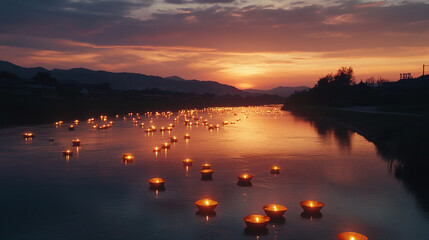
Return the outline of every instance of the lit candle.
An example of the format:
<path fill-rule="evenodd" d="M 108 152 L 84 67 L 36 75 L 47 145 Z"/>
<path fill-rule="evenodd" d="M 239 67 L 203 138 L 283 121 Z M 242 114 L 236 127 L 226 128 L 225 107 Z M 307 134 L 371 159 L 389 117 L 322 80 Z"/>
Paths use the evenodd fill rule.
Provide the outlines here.
<path fill-rule="evenodd" d="M 338 240 L 369 240 L 367 239 L 369 238 L 362 234 L 354 232 L 343 232 L 338 234 L 337 237 Z"/>
<path fill-rule="evenodd" d="M 164 188 L 164 184 L 166 181 L 165 179 L 161 178 L 152 178 L 148 180 L 151 189 L 162 189 Z"/>
<path fill-rule="evenodd" d="M 170 141 L 173 142 L 177 142 L 178 140 L 179 139 L 175 136 L 171 136 L 173 137 L 170 137 Z"/>
<path fill-rule="evenodd" d="M 207 169 L 211 169 L 211 165 L 207 163 L 203 164 L 201 166 L 203 170 Z"/>
<path fill-rule="evenodd" d="M 253 229 L 263 229 L 267 228 L 267 226 L 270 220 L 270 217 L 262 215 L 249 215 L 243 218 L 248 228 Z"/>
<path fill-rule="evenodd" d="M 25 138 L 33 138 L 34 136 L 34 134 L 30 132 L 25 132 L 22 136 Z"/>
<path fill-rule="evenodd" d="M 165 142 L 162 146 L 163 149 L 170 149 L 171 144 L 167 142 Z"/>
<path fill-rule="evenodd" d="M 246 174 L 241 174 L 237 176 L 239 182 L 248 183 L 250 183 L 251 179 L 252 181 L 253 176 L 250 174 L 244 173 Z"/>
<path fill-rule="evenodd" d="M 216 207 L 217 207 L 218 203 L 219 202 L 209 199 L 201 199 L 196 201 L 195 204 L 201 213 L 202 212 L 209 213 L 209 212 L 213 212 Z"/>
<path fill-rule="evenodd" d="M 184 139 L 190 139 L 190 134 L 186 133 L 184 136 Z"/>
<path fill-rule="evenodd" d="M 81 140 L 79 139 L 75 139 L 73 140 L 72 141 L 72 146 L 80 146 L 81 144 Z"/>
<path fill-rule="evenodd" d="M 68 128 L 70 131 L 74 130 L 75 126 L 73 125 L 69 125 Z"/>
<path fill-rule="evenodd" d="M 268 204 L 270 205 L 265 205 L 263 208 L 265 212 L 269 217 L 274 218 L 278 218 L 282 217 L 287 210 L 287 207 L 281 205 L 275 204 Z"/>
<path fill-rule="evenodd" d="M 70 150 L 66 150 L 62 152 L 63 156 L 72 156 L 73 152 Z"/>
<path fill-rule="evenodd" d="M 182 162 L 184 166 L 192 166 L 193 160 L 189 159 L 185 159 L 183 160 L 182 161 Z"/>
<path fill-rule="evenodd" d="M 308 201 L 301 201 L 300 204 L 304 211 L 307 212 L 311 213 L 318 212 L 323 208 L 324 204 L 322 202 L 310 200 L 306 200 Z"/>
<path fill-rule="evenodd" d="M 276 166 L 272 166 L 274 167 L 271 167 L 271 173 L 274 174 L 279 174 L 280 172 L 280 167 Z"/>
<path fill-rule="evenodd" d="M 162 149 L 158 147 L 154 147 L 153 150 L 153 152 L 160 152 L 161 150 Z"/>
<path fill-rule="evenodd" d="M 122 158 L 124 162 L 132 162 L 134 160 L 134 156 L 130 153 L 124 153 Z"/>

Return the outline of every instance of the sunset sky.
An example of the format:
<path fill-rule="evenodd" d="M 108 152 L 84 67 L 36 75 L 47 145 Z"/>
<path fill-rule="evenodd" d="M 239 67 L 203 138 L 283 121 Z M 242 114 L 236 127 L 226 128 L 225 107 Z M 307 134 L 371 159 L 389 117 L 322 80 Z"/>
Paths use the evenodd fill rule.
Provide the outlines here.
<path fill-rule="evenodd" d="M 49 69 L 56 68 L 68 69 L 78 67 L 119 72 L 135 72 L 166 77 L 176 75 L 186 79 L 212 80 L 242 88 L 254 88 L 265 89 L 281 86 L 313 86 L 318 78 L 343 66 L 353 66 L 358 80 L 373 76 L 397 81 L 401 72 L 410 72 L 415 76 L 421 76 L 423 64 L 429 64 L 429 3 L 425 1 L 382 1 L 374 2 L 353 0 L 345 1 L 323 0 L 297 1 L 213 0 L 1 0 L 0 5 L 0 59 L 27 67 L 41 66 Z"/>

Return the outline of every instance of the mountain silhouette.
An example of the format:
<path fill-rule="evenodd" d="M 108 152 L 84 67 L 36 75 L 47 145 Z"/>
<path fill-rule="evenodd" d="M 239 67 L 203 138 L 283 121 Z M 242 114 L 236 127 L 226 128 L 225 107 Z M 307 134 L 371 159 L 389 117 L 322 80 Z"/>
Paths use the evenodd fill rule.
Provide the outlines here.
<path fill-rule="evenodd" d="M 212 81 L 189 80 L 185 80 L 177 76 L 165 78 L 161 77 L 127 72 L 116 73 L 104 71 L 98 71 L 82 68 L 75 68 L 67 70 L 59 69 L 48 70 L 40 67 L 32 68 L 24 68 L 6 61 L 0 61 L 0 71 L 6 71 L 17 75 L 23 79 L 30 79 L 39 72 L 49 72 L 52 77 L 57 79 L 62 83 L 67 83 L 96 84 L 107 83 L 113 90 L 135 90 L 154 89 L 154 88 L 166 91 L 174 91 L 187 93 L 225 95 L 239 95 L 244 96 L 253 95 L 245 91 L 240 90 L 232 86 Z"/>

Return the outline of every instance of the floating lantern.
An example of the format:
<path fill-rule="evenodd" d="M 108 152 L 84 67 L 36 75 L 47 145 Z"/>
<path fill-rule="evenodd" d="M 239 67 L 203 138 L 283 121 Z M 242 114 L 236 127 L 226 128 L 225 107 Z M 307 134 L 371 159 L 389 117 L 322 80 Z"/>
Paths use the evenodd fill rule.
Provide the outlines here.
<path fill-rule="evenodd" d="M 218 125 L 217 123 L 215 126 L 216 129 L 219 129 L 220 127 L 219 123 Z"/>
<path fill-rule="evenodd" d="M 153 131 L 156 131 L 156 127 L 153 125 L 149 128 Z"/>
<path fill-rule="evenodd" d="M 305 200 L 307 201 L 301 201 L 300 204 L 304 211 L 310 213 L 314 213 L 318 212 L 323 208 L 324 204 L 322 202 L 310 200 Z"/>
<path fill-rule="evenodd" d="M 276 166 L 272 166 L 274 167 L 271 167 L 271 173 L 274 174 L 280 174 L 280 167 Z"/>
<path fill-rule="evenodd" d="M 186 133 L 184 136 L 184 139 L 190 139 L 190 134 Z"/>
<path fill-rule="evenodd" d="M 72 156 L 73 152 L 70 150 L 66 150 L 62 152 L 63 156 Z"/>
<path fill-rule="evenodd" d="M 249 229 L 263 229 L 267 228 L 267 226 L 270 220 L 270 217 L 262 215 L 249 215 L 243 218 L 243 219 Z"/>
<path fill-rule="evenodd" d="M 182 161 L 182 162 L 184 166 L 192 166 L 193 160 L 189 159 L 185 159 L 183 160 Z"/>
<path fill-rule="evenodd" d="M 140 125 L 142 128 L 146 125 L 144 123 L 140 123 Z"/>
<path fill-rule="evenodd" d="M 30 132 L 25 132 L 22 136 L 25 138 L 33 138 L 34 136 L 34 134 Z"/>
<path fill-rule="evenodd" d="M 223 125 L 228 125 L 228 121 L 223 121 Z"/>
<path fill-rule="evenodd" d="M 153 131 L 151 128 L 150 128 L 144 130 L 146 131 L 144 132 L 149 133 Z"/>
<path fill-rule="evenodd" d="M 165 127 L 161 127 L 160 130 L 162 132 L 164 132 L 166 130 Z"/>
<path fill-rule="evenodd" d="M 219 202 L 209 199 L 201 199 L 196 201 L 195 204 L 200 212 L 204 213 L 208 213 L 213 212 L 216 207 L 217 207 L 218 203 Z"/>
<path fill-rule="evenodd" d="M 164 188 L 164 184 L 166 181 L 165 179 L 161 178 L 152 178 L 148 180 L 151 189 L 162 189 Z"/>
<path fill-rule="evenodd" d="M 124 153 L 122 158 L 124 162 L 132 162 L 134 160 L 134 156 L 130 153 Z"/>
<path fill-rule="evenodd" d="M 171 144 L 167 142 L 165 142 L 162 146 L 163 149 L 170 149 Z"/>
<path fill-rule="evenodd" d="M 166 130 L 168 131 L 172 131 L 173 129 L 173 127 L 167 127 Z"/>
<path fill-rule="evenodd" d="M 213 169 L 204 169 L 200 171 L 201 175 L 201 179 L 204 180 L 210 180 L 212 179 L 212 175 L 214 171 Z"/>
<path fill-rule="evenodd" d="M 367 239 L 369 238 L 362 234 L 354 232 L 345 232 L 338 234 L 337 237 L 338 240 L 369 240 Z"/>
<path fill-rule="evenodd" d="M 97 125 L 93 125 L 92 128 L 93 129 L 97 129 Z"/>
<path fill-rule="evenodd" d="M 154 147 L 153 150 L 153 152 L 157 152 L 156 153 L 161 151 L 161 148 L 159 147 Z"/>
<path fill-rule="evenodd" d="M 237 176 L 239 182 L 246 183 L 250 183 L 250 182 L 253 177 L 251 174 L 241 174 Z"/>
<path fill-rule="evenodd" d="M 70 125 L 69 124 L 68 129 L 71 131 L 75 130 L 75 126 L 74 125 Z"/>
<path fill-rule="evenodd" d="M 203 164 L 201 166 L 203 170 L 210 169 L 211 169 L 211 165 L 207 163 Z"/>
<path fill-rule="evenodd" d="M 171 136 L 173 137 L 170 137 L 170 141 L 173 142 L 177 142 L 178 140 L 179 139 L 175 136 Z"/>
<path fill-rule="evenodd" d="M 170 122 L 169 127 L 173 128 L 175 125 L 171 123 Z"/>
<path fill-rule="evenodd" d="M 208 125 L 208 130 L 213 130 L 214 128 L 215 127 L 211 124 Z"/>
<path fill-rule="evenodd" d="M 76 139 L 72 140 L 72 146 L 81 146 L 81 140 L 79 139 Z"/>
<path fill-rule="evenodd" d="M 281 218 L 287 210 L 287 207 L 277 204 L 267 204 L 269 205 L 265 205 L 263 208 L 266 214 L 271 218 Z"/>
<path fill-rule="evenodd" d="M 74 122 L 76 125 L 79 124 L 79 120 L 75 120 Z"/>

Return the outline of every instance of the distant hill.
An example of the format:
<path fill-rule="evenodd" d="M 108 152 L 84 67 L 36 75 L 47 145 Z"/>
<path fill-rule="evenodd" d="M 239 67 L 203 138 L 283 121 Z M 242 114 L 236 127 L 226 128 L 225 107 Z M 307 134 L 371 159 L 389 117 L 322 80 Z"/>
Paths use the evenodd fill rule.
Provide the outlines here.
<path fill-rule="evenodd" d="M 268 90 L 263 90 L 249 89 L 243 90 L 250 93 L 261 94 L 276 95 L 287 98 L 297 91 L 300 91 L 305 90 L 310 88 L 305 86 L 293 87 L 283 87 L 282 86 Z"/>
<path fill-rule="evenodd" d="M 218 95 L 224 95 L 228 94 L 245 96 L 250 94 L 232 86 L 212 81 L 184 80 L 178 77 L 165 78 L 161 77 L 134 73 L 115 73 L 103 71 L 96 71 L 83 68 L 76 68 L 67 70 L 55 69 L 50 71 L 46 69 L 38 67 L 36 68 L 24 68 L 5 61 L 0 61 L 0 71 L 5 71 L 13 73 L 24 79 L 31 79 L 38 71 L 46 72 L 50 72 L 51 76 L 58 79 L 61 83 L 74 82 L 85 84 L 94 84 L 107 83 L 113 90 L 140 90 L 157 88 L 158 89 L 168 91 L 174 91 L 188 93 L 204 94 L 206 93 Z"/>

